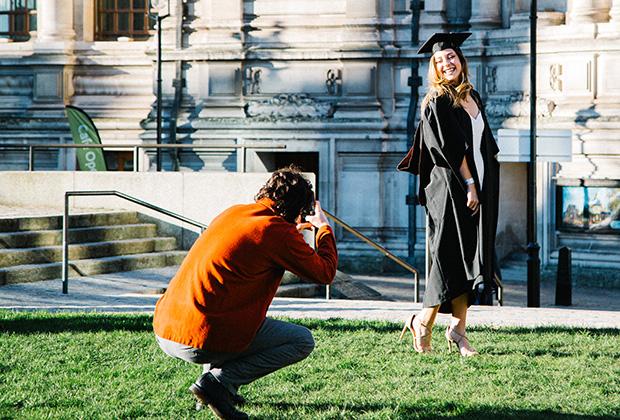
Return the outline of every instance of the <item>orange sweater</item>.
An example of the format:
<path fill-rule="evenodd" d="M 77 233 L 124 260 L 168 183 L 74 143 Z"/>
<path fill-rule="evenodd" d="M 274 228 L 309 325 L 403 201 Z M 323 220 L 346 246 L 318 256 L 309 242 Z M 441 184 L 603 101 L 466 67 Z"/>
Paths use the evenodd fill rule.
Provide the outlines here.
<path fill-rule="evenodd" d="M 316 252 L 306 243 L 294 224 L 288 222 L 271 210 L 272 201 L 263 199 L 254 204 L 233 206 L 216 217 L 194 244 L 165 292 L 156 305 L 153 324 L 155 333 L 160 337 L 179 343 L 212 351 L 231 352 L 242 352 L 250 343 L 266 316 L 267 310 L 281 281 L 285 269 L 305 279 L 318 283 L 331 284 L 336 272 L 337 256 L 335 240 L 331 227 L 325 226 L 320 228 L 316 236 Z"/>

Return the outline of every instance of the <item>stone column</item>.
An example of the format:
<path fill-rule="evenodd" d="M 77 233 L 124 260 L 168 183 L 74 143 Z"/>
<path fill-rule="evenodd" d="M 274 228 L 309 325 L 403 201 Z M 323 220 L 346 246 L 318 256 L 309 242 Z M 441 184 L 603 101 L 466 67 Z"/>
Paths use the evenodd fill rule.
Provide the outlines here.
<path fill-rule="evenodd" d="M 620 24 L 620 0 L 612 0 L 612 2 L 611 7 L 609 12 L 610 18 L 610 22 L 616 24 Z"/>
<path fill-rule="evenodd" d="M 510 26 L 516 28 L 518 27 L 529 26 L 530 22 L 530 16 L 531 0 L 514 0 L 513 9 L 510 20 Z M 562 12 L 550 10 L 539 2 L 537 14 L 537 25 L 540 27 L 547 26 L 560 25 L 564 24 L 565 18 L 565 14 Z"/>
<path fill-rule="evenodd" d="M 493 29 L 501 26 L 501 2 L 496 0 L 472 0 L 472 11 L 470 21 L 472 29 L 476 30 Z"/>
<path fill-rule="evenodd" d="M 420 39 L 422 42 L 435 32 L 441 32 L 445 31 L 448 23 L 446 13 L 446 0 L 426 0 L 424 9 L 420 17 Z"/>
<path fill-rule="evenodd" d="M 37 2 L 37 42 L 61 42 L 72 41 L 76 38 L 73 24 L 73 0 L 46 0 Z"/>
<path fill-rule="evenodd" d="M 529 25 L 529 17 L 531 2 L 531 0 L 514 0 L 513 6 L 513 10 L 510 19 L 510 26 L 513 27 Z"/>
<path fill-rule="evenodd" d="M 594 23 L 607 22 L 609 18 L 611 4 L 611 0 L 569 0 L 566 15 L 567 24 Z"/>
<path fill-rule="evenodd" d="M 471 0 L 447 0 L 447 18 L 450 31 L 463 31 L 469 29 L 469 22 L 471 15 Z"/>
<path fill-rule="evenodd" d="M 242 48 L 242 43 L 245 42 L 245 35 L 242 29 L 244 12 L 243 5 L 243 0 L 203 0 L 194 3 L 196 19 L 191 24 L 192 31 L 189 35 L 189 44 L 193 46 L 199 46 L 205 48 L 233 49 L 237 50 Z M 252 16 L 254 7 L 253 2 L 247 13 Z"/>

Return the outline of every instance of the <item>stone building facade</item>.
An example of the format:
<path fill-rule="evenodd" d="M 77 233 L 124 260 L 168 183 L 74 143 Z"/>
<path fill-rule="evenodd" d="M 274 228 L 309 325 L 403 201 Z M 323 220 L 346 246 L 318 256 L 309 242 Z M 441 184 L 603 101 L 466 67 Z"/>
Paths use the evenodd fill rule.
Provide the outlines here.
<path fill-rule="evenodd" d="M 163 170 L 270 171 L 292 161 L 317 174 L 318 195 L 325 207 L 397 254 L 405 257 L 412 248 L 423 258 L 424 222 L 422 209 L 410 211 L 405 201 L 412 178 L 393 169 L 407 147 L 407 118 L 412 91 L 424 95 L 423 84 L 416 92 L 412 67 L 425 82 L 428 59 L 416 56 L 418 41 L 436 31 L 471 30 L 474 34 L 462 48 L 469 59 L 472 79 L 485 100 L 492 128 L 527 128 L 529 107 L 529 0 L 313 0 L 169 0 L 170 16 L 162 21 L 164 143 L 236 145 L 253 144 L 286 145 L 286 149 L 248 149 L 244 152 L 191 150 L 164 156 Z M 71 141 L 63 110 L 65 103 L 81 107 L 92 116 L 110 156 L 123 154 L 114 145 L 155 143 L 156 52 L 155 31 L 142 38 L 118 31 L 118 37 L 102 32 L 102 26 L 120 22 L 125 7 L 143 7 L 145 0 L 32 0 L 30 36 L 11 41 L 0 26 L 0 55 L 0 143 L 67 143 Z M 554 251 L 565 242 L 582 250 L 586 261 L 593 255 L 611 265 L 617 256 L 608 250 L 620 244 L 617 232 L 594 233 L 571 201 L 559 214 L 583 221 L 561 232 L 558 225 L 559 198 L 567 194 L 558 184 L 580 188 L 590 185 L 620 193 L 620 77 L 613 70 L 614 59 L 620 58 L 620 0 L 539 0 L 539 128 L 569 128 L 573 134 L 573 162 L 539 165 L 539 229 L 544 248 L 543 261 L 553 261 Z M 498 244 L 502 257 L 525 245 L 525 165 L 507 162 L 502 165 L 502 216 Z M 375 252 L 340 230 L 339 247 L 344 260 L 376 262 Z M 71 151 L 37 151 L 37 169 L 75 169 L 75 158 Z M 28 162 L 24 151 L 3 149 L 0 168 L 22 170 Z M 140 167 L 154 169 L 154 150 L 142 149 Z M 120 9 L 108 22 L 104 16 L 105 6 Z"/>

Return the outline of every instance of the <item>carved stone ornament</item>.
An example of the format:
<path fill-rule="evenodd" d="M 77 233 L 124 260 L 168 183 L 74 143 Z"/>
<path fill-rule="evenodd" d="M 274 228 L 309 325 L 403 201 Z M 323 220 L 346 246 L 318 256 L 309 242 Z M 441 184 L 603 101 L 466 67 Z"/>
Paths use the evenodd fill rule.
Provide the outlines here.
<path fill-rule="evenodd" d="M 340 85 L 342 80 L 341 71 L 338 69 L 329 69 L 326 74 L 326 80 L 325 85 L 326 83 L 327 93 L 330 95 L 335 95 L 338 93 Z"/>
<path fill-rule="evenodd" d="M 497 66 L 488 66 L 484 68 L 485 86 L 487 93 L 495 93 L 497 89 Z"/>
<path fill-rule="evenodd" d="M 562 92 L 562 78 L 561 80 L 562 72 L 562 64 L 552 64 L 549 69 L 550 72 L 549 77 L 549 81 L 550 87 L 553 91 Z"/>
<path fill-rule="evenodd" d="M 319 119 L 332 117 L 334 112 L 334 107 L 332 103 L 319 102 L 313 99 L 306 94 L 280 94 L 270 99 L 262 101 L 249 101 L 246 106 L 246 116 L 275 120 L 282 119 Z"/>
<path fill-rule="evenodd" d="M 244 69 L 243 80 L 243 90 L 245 95 L 261 94 L 261 74 L 262 72 L 260 68 L 248 67 Z"/>

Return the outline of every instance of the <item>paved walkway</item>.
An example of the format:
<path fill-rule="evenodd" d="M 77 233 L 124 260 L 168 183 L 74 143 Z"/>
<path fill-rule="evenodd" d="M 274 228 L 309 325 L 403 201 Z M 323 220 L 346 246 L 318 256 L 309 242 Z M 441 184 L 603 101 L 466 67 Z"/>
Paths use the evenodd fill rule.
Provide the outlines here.
<path fill-rule="evenodd" d="M 83 311 L 118 312 L 152 312 L 159 295 L 175 272 L 176 266 L 162 269 L 151 269 L 70 279 L 68 296 L 61 293 L 61 282 L 56 280 L 0 286 L 0 308 L 16 310 Z M 574 326 L 594 328 L 620 328 L 620 311 L 618 307 L 618 291 L 611 292 L 598 289 L 598 293 L 588 291 L 592 296 L 580 303 L 578 294 L 574 292 L 576 306 L 567 308 L 558 307 L 526 308 L 518 303 L 525 285 L 515 284 L 507 288 L 507 306 L 482 307 L 477 305 L 470 309 L 468 319 L 469 325 L 510 326 Z M 402 322 L 411 311 L 419 309 L 422 305 L 404 301 L 370 301 L 276 298 L 271 306 L 270 315 L 297 318 L 340 318 Z M 412 290 L 410 280 L 403 277 L 357 277 L 377 289 L 382 289 L 379 283 L 384 282 L 392 285 L 394 297 L 407 297 L 407 290 Z M 615 306 L 595 306 L 610 300 L 615 300 Z M 438 323 L 446 323 L 448 318 L 439 316 Z M 548 299 L 543 287 L 543 307 Z M 599 295 L 598 303 L 590 300 Z M 388 294 L 388 287 L 383 287 L 384 294 Z"/>

